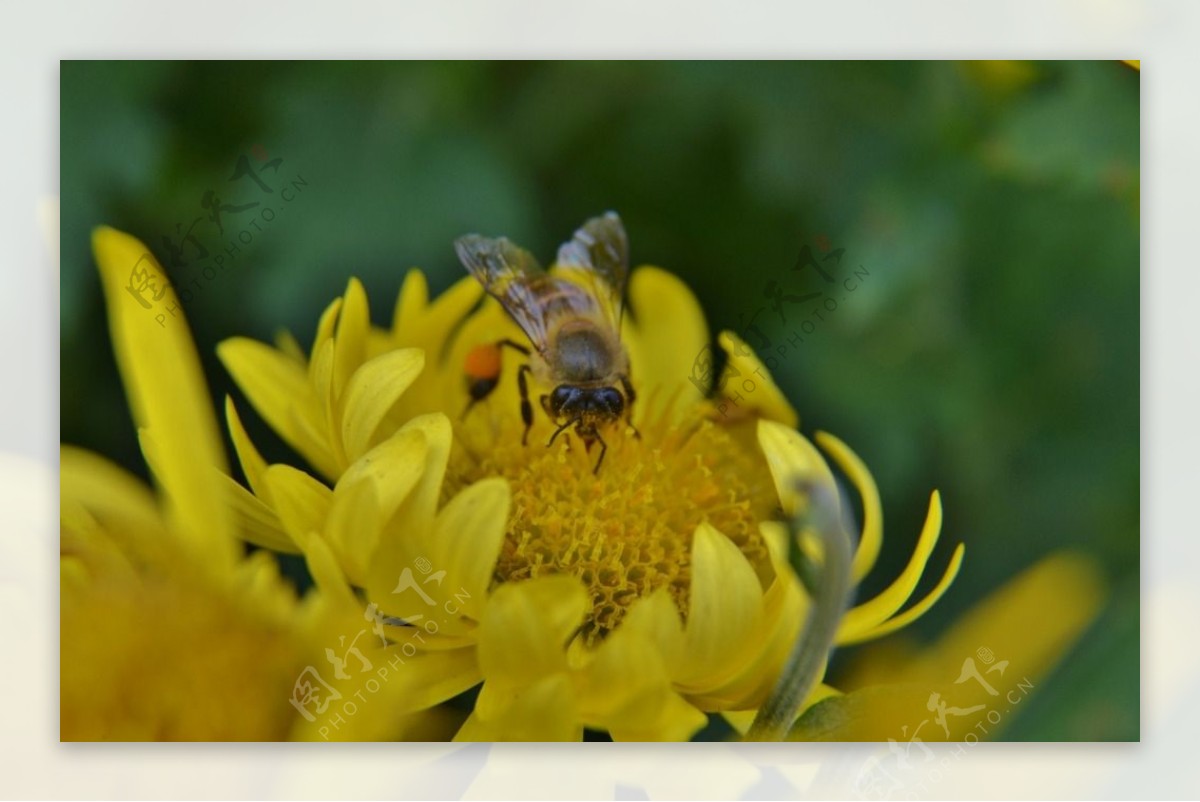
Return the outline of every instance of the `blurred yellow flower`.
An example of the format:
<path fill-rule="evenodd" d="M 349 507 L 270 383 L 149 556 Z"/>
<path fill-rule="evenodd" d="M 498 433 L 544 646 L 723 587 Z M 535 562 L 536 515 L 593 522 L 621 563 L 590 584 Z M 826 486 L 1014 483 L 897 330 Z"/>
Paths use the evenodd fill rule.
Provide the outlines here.
<path fill-rule="evenodd" d="M 61 687 L 61 739 L 68 740 L 276 740 L 318 736 L 314 723 L 298 712 L 313 696 L 309 678 L 324 646 L 360 629 L 362 613 L 313 592 L 301 600 L 280 576 L 275 558 L 266 551 L 245 555 L 237 517 L 227 502 L 236 484 L 225 473 L 225 459 L 194 346 L 181 316 L 164 326 L 126 293 L 134 270 L 162 272 L 140 241 L 113 229 L 98 228 L 92 241 L 105 293 L 113 344 L 143 451 L 159 492 L 111 463 L 82 449 L 64 446 L 61 453 Z M 411 693 L 400 680 L 379 691 L 385 698 L 344 723 L 343 738 L 437 737 L 440 721 L 407 716 L 395 699 Z M 363 644 L 362 655 L 384 665 L 401 658 L 398 646 Z M 322 690 L 326 697 L 349 697 L 356 687 L 332 675 Z"/>
<path fill-rule="evenodd" d="M 382 613 L 389 637 L 411 656 L 404 669 L 427 691 L 420 702 L 429 707 L 484 681 L 473 711 L 456 736 L 464 740 L 578 740 L 587 726 L 619 739 L 688 739 L 716 712 L 744 728 L 775 687 L 811 602 L 789 562 L 789 531 L 778 515 L 799 515 L 810 501 L 795 481 L 821 485 L 837 498 L 832 471 L 816 447 L 794 429 L 798 419 L 753 353 L 728 332 L 718 339 L 730 357 L 727 374 L 758 376 L 753 402 L 758 417 L 724 418 L 689 376 L 710 338 L 698 303 L 679 279 L 647 266 L 630 277 L 631 309 L 622 332 L 639 397 L 633 419 L 642 436 L 613 438 L 602 471 L 570 437 L 545 447 L 550 425 L 539 416 L 528 446 L 522 446 L 513 364 L 506 364 L 498 392 L 463 417 L 468 400 L 463 371 L 465 356 L 477 345 L 522 335 L 500 307 L 488 298 L 474 315 L 482 290 L 468 277 L 430 303 L 424 277 L 414 270 L 404 281 L 390 331 L 371 327 L 365 291 L 356 279 L 323 314 L 307 358 L 290 335 L 281 335 L 275 347 L 239 337 L 222 343 L 218 354 L 256 410 L 325 480 L 286 465 L 267 465 L 247 436 L 232 401 L 225 407 L 231 435 L 250 490 L 230 489 L 246 535 L 263 546 L 304 553 L 322 594 L 351 603 L 359 591 Z M 838 626 L 837 643 L 856 643 L 892 632 L 923 614 L 950 585 L 962 561 L 961 544 L 931 594 L 902 612 L 919 582 L 941 529 L 941 501 L 935 493 L 909 565 L 884 593 L 849 610 Z M 849 447 L 829 434 L 817 434 L 816 442 L 855 485 L 862 497 L 863 525 L 851 570 L 856 583 L 872 568 L 883 536 L 879 494 L 869 473 Z M 808 703 L 835 691 L 817 684 Z"/>

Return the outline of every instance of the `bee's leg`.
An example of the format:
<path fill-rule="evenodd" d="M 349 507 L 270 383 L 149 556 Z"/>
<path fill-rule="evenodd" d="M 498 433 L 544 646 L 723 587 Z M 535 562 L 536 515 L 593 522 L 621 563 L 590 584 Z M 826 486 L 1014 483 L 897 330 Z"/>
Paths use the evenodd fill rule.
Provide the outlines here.
<path fill-rule="evenodd" d="M 495 342 L 496 347 L 508 347 L 517 351 L 526 356 L 531 355 L 531 350 L 526 346 L 509 339 L 505 338 Z"/>
<path fill-rule="evenodd" d="M 467 415 L 475 404 L 487 398 L 495 388 L 500 378 L 498 377 L 478 378 L 470 379 L 468 386 L 468 392 L 470 399 L 463 411 L 460 419 L 465 419 Z"/>
<path fill-rule="evenodd" d="M 598 431 L 595 431 L 593 435 L 594 439 L 600 442 L 601 446 L 601 451 L 598 459 L 593 471 L 594 475 L 598 474 L 598 472 L 605 456 L 607 449 L 607 445 L 606 443 Z"/>
<path fill-rule="evenodd" d="M 533 410 L 529 398 L 529 393 L 526 375 L 531 372 L 531 368 L 529 364 L 524 364 L 519 369 L 517 374 L 520 397 L 520 406 L 522 419 L 525 426 L 522 438 L 522 445 L 527 445 L 527 438 L 533 422 Z"/>
<path fill-rule="evenodd" d="M 636 438 L 640 440 L 641 436 L 637 428 L 632 422 L 632 407 L 636 398 L 636 394 L 631 384 L 627 375 L 621 374 L 619 377 L 625 397 L 626 413 L 626 421 L 628 426 L 633 429 Z"/>
<path fill-rule="evenodd" d="M 558 436 L 561 433 L 568 428 L 581 422 L 582 418 L 573 418 L 558 426 L 549 439 L 547 443 L 547 447 L 550 447 Z"/>

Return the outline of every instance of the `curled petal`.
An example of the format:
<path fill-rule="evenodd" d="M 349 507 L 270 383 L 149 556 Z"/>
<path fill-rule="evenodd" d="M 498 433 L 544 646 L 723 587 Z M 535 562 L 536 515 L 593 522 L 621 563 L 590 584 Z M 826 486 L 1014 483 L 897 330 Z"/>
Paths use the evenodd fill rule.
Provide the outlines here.
<path fill-rule="evenodd" d="M 848 611 L 839 630 L 838 643 L 858 640 L 863 633 L 879 625 L 896 613 L 912 595 L 923 573 L 928 560 L 937 542 L 941 526 L 942 514 L 940 496 L 935 490 L 931 497 L 928 514 L 915 550 L 907 566 L 898 578 L 886 589 L 874 598 Z"/>
<path fill-rule="evenodd" d="M 905 627 L 922 616 L 937 603 L 955 579 L 960 569 L 965 549 L 964 545 L 960 543 L 955 549 L 945 572 L 934 589 L 921 600 L 900 614 L 888 619 L 875 627 L 842 641 L 842 645 L 878 638 Z"/>
<path fill-rule="evenodd" d="M 856 583 L 862 580 L 874 565 L 882 544 L 882 507 L 877 487 L 869 471 L 861 460 L 843 441 L 826 432 L 817 432 L 816 437 L 817 442 L 849 477 L 859 491 L 863 506 L 863 520 L 862 529 L 851 567 L 852 580 Z"/>

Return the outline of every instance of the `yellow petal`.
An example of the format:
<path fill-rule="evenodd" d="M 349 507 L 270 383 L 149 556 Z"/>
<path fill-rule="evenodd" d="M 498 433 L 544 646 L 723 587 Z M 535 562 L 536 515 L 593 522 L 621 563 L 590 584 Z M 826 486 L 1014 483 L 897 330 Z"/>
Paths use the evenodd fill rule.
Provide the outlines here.
<path fill-rule="evenodd" d="M 378 442 L 378 429 L 387 414 L 424 367 L 424 353 L 418 349 L 400 349 L 379 356 L 360 367 L 349 380 L 343 403 L 342 437 L 347 458 L 353 462 Z"/>
<path fill-rule="evenodd" d="M 335 488 L 325 532 L 355 584 L 364 585 L 369 583 L 369 566 L 374 562 L 387 562 L 390 557 L 379 558 L 376 553 L 386 524 L 392 519 L 397 509 L 415 486 L 423 471 L 427 451 L 424 431 L 417 429 L 403 429 L 366 454 L 346 470 Z M 386 594 L 395 583 L 398 566 L 390 564 L 384 583 L 392 586 L 378 588 Z M 419 555 L 404 553 L 406 561 Z"/>
<path fill-rule="evenodd" d="M 733 707 L 758 707 L 765 699 L 776 683 L 806 618 L 809 600 L 789 564 L 785 541 L 783 550 L 771 545 L 771 554 L 776 576 L 763 597 L 762 628 L 755 634 L 750 651 L 752 658 L 740 672 L 723 685 L 709 692 L 707 697 L 720 701 L 720 707 L 727 709 Z M 775 527 L 769 523 L 760 527 L 766 538 Z"/>
<path fill-rule="evenodd" d="M 671 658 L 662 652 L 660 636 L 668 643 L 682 640 L 682 631 L 673 603 L 665 592 L 659 592 L 634 605 L 621 624 L 589 657 L 582 671 L 577 672 L 576 691 L 581 716 L 588 725 L 605 730 L 616 740 L 639 741 L 686 741 L 707 723 L 707 716 L 685 700 L 673 689 L 667 665 Z"/>
<path fill-rule="evenodd" d="M 227 425 L 240 465 L 248 483 L 255 493 L 262 493 L 263 489 L 261 477 L 266 468 L 267 464 L 255 447 L 245 430 L 235 408 L 232 398 L 226 395 L 225 406 Z"/>
<path fill-rule="evenodd" d="M 762 608 L 762 590 L 755 572 L 735 544 L 707 523 L 698 526 L 692 544 L 692 572 L 689 607 L 685 632 L 684 654 L 676 679 L 679 686 L 691 695 L 700 695 L 719 686 L 753 657 L 747 647 L 761 624 Z"/>
<path fill-rule="evenodd" d="M 834 436 L 825 432 L 817 432 L 816 437 L 817 442 L 852 480 L 860 494 L 864 510 L 862 530 L 852 563 L 852 582 L 857 585 L 869 572 L 875 563 L 882 543 L 882 509 L 878 489 L 867 467 L 846 444 Z"/>
<path fill-rule="evenodd" d="M 877 626 L 839 642 L 842 646 L 884 636 L 905 627 L 922 616 L 937 603 L 956 578 L 960 569 L 965 548 L 960 542 L 953 553 L 949 564 L 941 579 L 932 591 L 918 603 L 913 605 L 902 613 L 886 620 Z"/>
<path fill-rule="evenodd" d="M 474 649 L 469 649 L 441 652 L 422 652 L 413 657 L 408 657 L 398 649 L 390 647 L 387 651 L 390 655 L 387 664 L 395 673 L 394 686 L 389 681 L 389 696 L 392 701 L 391 709 L 393 713 L 405 713 L 425 709 L 455 696 L 478 684 L 481 679 Z"/>
<path fill-rule="evenodd" d="M 637 634 L 654 644 L 668 671 L 672 674 L 683 656 L 685 631 L 677 607 L 665 589 L 661 589 L 648 596 L 639 599 L 631 605 L 618 630 Z"/>
<path fill-rule="evenodd" d="M 499 687 L 488 681 L 481 691 L 474 711 L 453 739 L 458 742 L 484 741 L 489 742 L 509 741 L 522 742 L 579 741 L 582 737 L 583 729 L 574 705 L 573 692 L 569 678 L 564 674 L 556 674 L 531 683 L 523 687 Z"/>
<path fill-rule="evenodd" d="M 323 530 L 331 501 L 332 492 L 313 477 L 288 465 L 277 464 L 268 468 L 263 476 L 273 506 L 288 535 L 298 544 L 304 544 L 310 532 Z"/>
<path fill-rule="evenodd" d="M 496 567 L 506 530 L 510 500 L 510 493 L 507 481 L 499 476 L 479 481 L 458 493 L 438 515 L 434 547 L 430 556 L 435 567 L 444 567 L 447 573 L 443 585 L 448 592 L 465 591 L 466 600 L 462 607 L 462 614 L 479 620 L 488 588 Z"/>
<path fill-rule="evenodd" d="M 607 729 L 614 741 L 633 742 L 687 742 L 708 723 L 707 716 L 677 693 L 665 691 L 637 701 L 627 709 L 627 713 L 613 719 Z"/>
<path fill-rule="evenodd" d="M 406 274 L 394 308 L 393 317 L 393 331 L 399 343 L 408 344 L 408 340 L 421 336 L 423 327 L 419 324 L 423 322 L 422 315 L 428 304 L 428 283 L 422 271 L 412 268 Z"/>
<path fill-rule="evenodd" d="M 310 704 L 311 721 L 296 713 L 291 740 L 379 741 L 400 737 L 407 723 L 402 717 L 414 712 L 428 709 L 467 690 L 478 683 L 480 678 L 473 649 L 469 649 L 408 655 L 395 645 L 379 649 L 378 639 L 370 649 L 368 637 L 363 637 L 356 643 L 371 666 L 364 669 L 359 661 L 351 657 L 346 680 L 336 678 L 324 658 L 312 667 L 337 694 L 327 693 L 321 697 L 332 699 L 323 713 L 315 712 Z M 349 641 L 363 629 L 364 621 L 349 619 L 345 628 L 337 632 Z M 295 678 L 297 688 L 313 681 L 310 675 Z M 330 643 L 337 646 L 337 637 L 331 637 Z M 368 629 L 365 635 L 373 638 Z"/>
<path fill-rule="evenodd" d="M 406 519 L 414 522 L 414 526 L 420 527 L 433 520 L 436 513 L 451 448 L 452 432 L 449 419 L 441 412 L 415 417 L 405 425 L 403 429 L 420 431 L 424 436 L 427 447 L 427 457 L 424 471 L 418 485 L 406 500 L 401 513 Z"/>
<path fill-rule="evenodd" d="M 313 531 L 304 534 L 302 542 L 307 566 L 316 586 L 330 603 L 347 610 L 359 608 L 359 604 L 331 548 L 317 532 Z"/>
<path fill-rule="evenodd" d="M 84 593 L 79 602 L 86 605 L 88 600 L 87 594 L 93 581 L 122 583 L 134 586 L 139 582 L 138 570 L 161 565 L 161 549 L 155 548 L 162 542 L 153 538 L 146 532 L 117 531 L 114 539 L 81 503 L 65 497 L 60 504 L 60 563 L 73 586 L 70 590 Z M 64 599 L 69 588 L 63 586 Z"/>
<path fill-rule="evenodd" d="M 302 366 L 306 365 L 307 361 L 306 355 L 293 335 L 285 329 L 280 329 L 275 336 L 275 344 L 277 349 L 286 356 L 290 358 L 298 364 Z"/>
<path fill-rule="evenodd" d="M 345 468 L 349 463 L 340 434 L 340 407 L 334 396 L 335 379 L 336 339 L 326 340 L 315 353 L 310 369 L 311 379 L 316 400 L 315 430 L 327 445 L 339 472 Z"/>
<path fill-rule="evenodd" d="M 483 293 L 482 286 L 473 277 L 467 276 L 453 284 L 430 305 L 428 301 L 427 282 L 420 270 L 410 270 L 406 277 L 395 308 L 393 330 L 396 344 L 403 347 L 416 346 L 427 348 L 430 343 L 442 343 L 446 341 L 451 331 L 462 323 L 463 318 L 479 301 Z"/>
<path fill-rule="evenodd" d="M 798 484 L 821 483 L 829 490 L 829 498 L 838 499 L 837 489 L 831 472 L 815 447 L 797 431 L 774 421 L 763 419 L 758 422 L 758 439 L 770 470 L 785 513 L 789 516 L 795 515 L 807 501 L 808 495 Z"/>
<path fill-rule="evenodd" d="M 439 413 L 415 418 L 376 449 L 384 455 L 374 460 L 375 450 L 349 468 L 351 472 L 372 472 L 378 469 L 379 502 L 382 508 L 396 511 L 386 518 L 375 552 L 368 566 L 367 587 L 368 595 L 386 608 L 391 615 L 403 616 L 412 613 L 412 594 L 394 595 L 400 578 L 432 560 L 436 537 L 435 517 L 451 441 L 449 420 Z M 450 601 L 456 588 L 447 588 L 444 582 L 438 586 L 429 586 L 426 594 L 431 600 Z M 418 447 L 423 448 L 424 460 L 419 464 L 416 458 Z M 445 570 L 446 566 L 438 564 L 430 569 L 435 572 Z M 414 473 L 418 474 L 413 485 L 408 484 Z"/>
<path fill-rule="evenodd" d="M 502 585 L 491 595 L 482 617 L 479 641 L 479 663 L 486 680 L 519 684 L 530 683 L 539 678 L 566 669 L 566 644 L 583 622 L 589 601 L 582 584 L 573 576 L 555 575 Z"/>
<path fill-rule="evenodd" d="M 723 412 L 728 415 L 734 409 L 741 411 L 755 411 L 763 417 L 776 421 L 791 429 L 799 427 L 799 416 L 775 383 L 773 378 L 751 348 L 731 331 L 722 331 L 717 340 L 728 357 L 719 385 L 727 390 L 725 397 L 730 398 L 741 395 L 735 406 L 733 401 L 725 401 L 727 408 Z"/>
<path fill-rule="evenodd" d="M 131 285 L 141 285 L 141 277 L 149 274 L 161 290 L 166 288 L 167 276 L 145 246 L 134 237 L 106 226 L 93 230 L 92 243 L 104 287 L 113 346 L 137 429 L 151 430 L 162 452 L 155 476 L 164 493 L 168 518 L 198 557 L 214 565 L 230 566 L 238 553 L 229 513 L 223 503 L 219 472 L 228 471 L 206 383 L 183 314 L 173 290 L 168 289 L 158 308 L 145 309 Z M 166 303 L 177 309 L 160 322 Z"/>
<path fill-rule="evenodd" d="M 232 510 L 238 533 L 247 541 L 261 547 L 284 553 L 298 553 L 300 549 L 284 529 L 282 523 L 276 513 L 260 499 L 230 477 L 225 476 L 226 502 Z"/>
<path fill-rule="evenodd" d="M 330 340 L 333 336 L 343 302 L 343 298 L 339 297 L 333 300 L 326 308 L 319 319 L 318 324 L 310 354 L 309 367 L 311 380 L 311 371 L 316 355 L 326 342 Z"/>
<path fill-rule="evenodd" d="M 128 533 L 130 537 L 142 532 L 149 540 L 164 537 L 164 524 L 154 495 L 148 487 L 131 474 L 105 458 L 80 448 L 64 445 L 60 449 L 60 504 L 74 503 L 80 506 L 104 528 L 115 533 Z"/>
<path fill-rule="evenodd" d="M 76 556 L 63 554 L 60 558 L 60 608 L 75 604 L 86 604 L 87 594 L 91 586 L 91 578 L 88 567 Z"/>
<path fill-rule="evenodd" d="M 425 428 L 417 426 L 406 426 L 375 447 L 348 468 L 338 482 L 338 489 L 359 482 L 367 482 L 374 488 L 380 511 L 382 522 L 391 519 L 398 507 L 409 495 L 424 472 L 428 451 Z"/>
<path fill-rule="evenodd" d="M 369 328 L 369 310 L 367 298 L 364 288 L 357 278 L 351 278 L 346 291 L 342 308 L 338 320 L 335 338 L 335 352 L 333 364 L 333 398 L 341 398 L 351 376 L 364 362 L 366 351 L 366 341 Z"/>
<path fill-rule="evenodd" d="M 678 394 L 679 402 L 676 409 L 685 409 L 703 398 L 703 392 L 688 380 L 695 360 L 708 345 L 709 335 L 703 312 L 691 291 L 681 280 L 660 268 L 643 266 L 631 273 L 629 289 L 630 305 L 635 321 L 626 316 L 628 335 L 623 335 L 631 360 L 631 379 L 640 397 L 661 402 Z"/>
<path fill-rule="evenodd" d="M 323 431 L 322 416 L 313 388 L 304 369 L 286 356 L 267 345 L 245 338 L 234 338 L 223 341 L 217 348 L 218 355 L 228 371 L 260 416 L 293 448 L 311 464 L 327 476 L 337 476 L 337 468 L 330 448 L 325 439 L 313 433 Z"/>
<path fill-rule="evenodd" d="M 878 625 L 896 613 L 911 596 L 919 582 L 929 558 L 937 542 L 941 527 L 942 511 L 939 492 L 933 491 L 928 514 L 915 550 L 907 566 L 898 578 L 886 589 L 873 599 L 857 606 L 847 612 L 838 631 L 837 643 L 849 642 L 865 631 Z"/>
<path fill-rule="evenodd" d="M 335 490 L 325 523 L 324 537 L 337 557 L 340 566 L 355 585 L 366 585 L 367 567 L 377 545 L 382 522 L 378 501 L 373 483 L 361 481 L 350 483 L 340 482 Z"/>

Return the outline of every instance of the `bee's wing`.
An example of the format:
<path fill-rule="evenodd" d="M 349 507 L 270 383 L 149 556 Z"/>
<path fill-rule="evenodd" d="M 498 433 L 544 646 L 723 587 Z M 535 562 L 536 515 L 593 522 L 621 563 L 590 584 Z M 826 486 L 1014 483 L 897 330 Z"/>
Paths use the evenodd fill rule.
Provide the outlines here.
<path fill-rule="evenodd" d="M 495 239 L 470 234 L 456 240 L 455 248 L 460 260 L 467 269 L 482 285 L 489 294 L 496 298 L 525 333 L 537 351 L 543 352 L 547 344 L 547 311 L 542 299 L 546 292 L 545 286 L 552 280 L 530 253 L 503 237 Z"/>
<path fill-rule="evenodd" d="M 614 331 L 619 333 L 623 309 L 623 298 L 629 270 L 628 242 L 625 230 L 618 214 L 610 211 L 601 216 L 589 219 L 575 233 L 574 237 L 559 248 L 557 259 L 557 270 L 560 275 L 588 289 L 597 299 Z"/>

